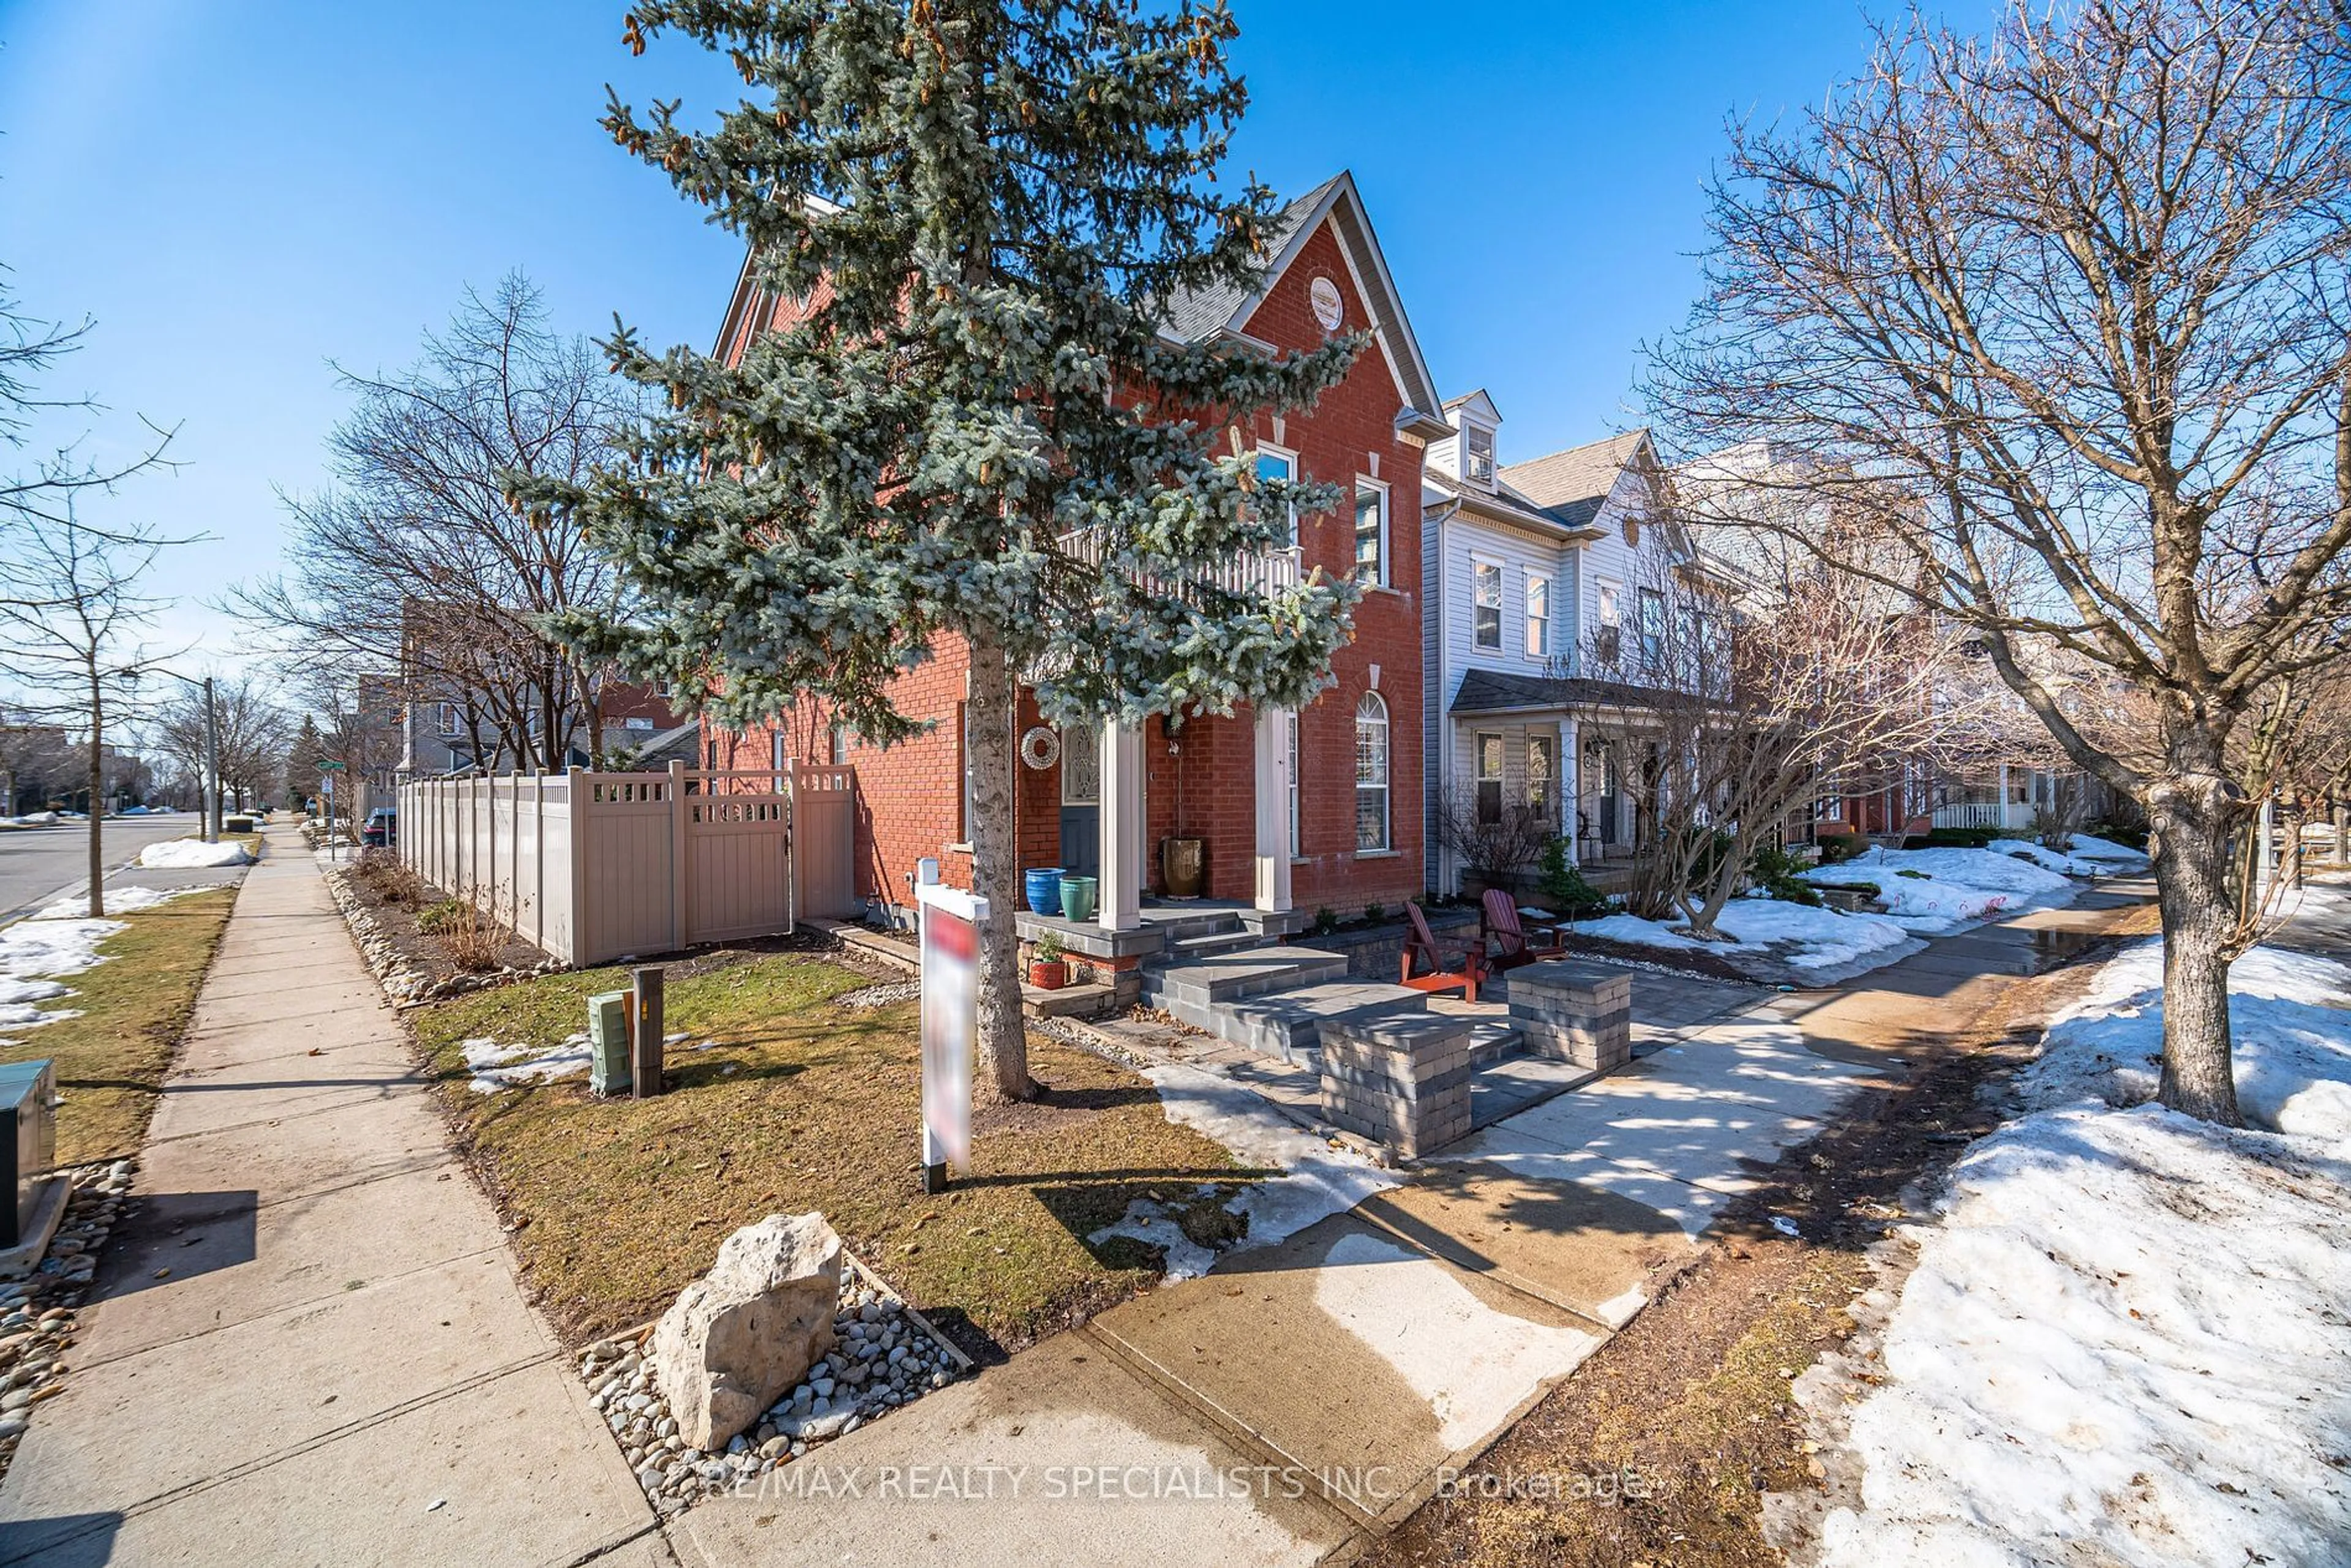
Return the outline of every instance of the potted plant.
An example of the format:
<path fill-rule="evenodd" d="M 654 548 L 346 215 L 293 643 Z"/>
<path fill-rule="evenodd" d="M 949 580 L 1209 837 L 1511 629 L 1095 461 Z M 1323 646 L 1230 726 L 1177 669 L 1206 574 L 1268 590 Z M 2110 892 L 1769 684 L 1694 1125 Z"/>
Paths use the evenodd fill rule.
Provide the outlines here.
<path fill-rule="evenodd" d="M 1068 967 L 1063 957 L 1063 945 L 1057 935 L 1049 933 L 1036 940 L 1029 967 L 1029 982 L 1039 988 L 1050 990 L 1062 988 L 1068 982 Z"/>

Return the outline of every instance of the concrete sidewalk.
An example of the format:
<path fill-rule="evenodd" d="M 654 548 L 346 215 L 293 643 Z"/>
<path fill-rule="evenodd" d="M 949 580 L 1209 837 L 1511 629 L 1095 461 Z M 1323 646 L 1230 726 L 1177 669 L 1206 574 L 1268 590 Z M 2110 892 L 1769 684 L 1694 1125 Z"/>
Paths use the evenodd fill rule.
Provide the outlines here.
<path fill-rule="evenodd" d="M 546 1326 L 520 1294 L 495 1213 L 446 1148 L 443 1126 L 412 1072 L 404 1041 L 297 833 L 282 829 L 246 881 L 143 1153 L 134 1207 L 109 1249 L 64 1394 L 42 1407 L 0 1490 L 0 1563 L 475 1564 L 672 1562 L 648 1507 Z"/>

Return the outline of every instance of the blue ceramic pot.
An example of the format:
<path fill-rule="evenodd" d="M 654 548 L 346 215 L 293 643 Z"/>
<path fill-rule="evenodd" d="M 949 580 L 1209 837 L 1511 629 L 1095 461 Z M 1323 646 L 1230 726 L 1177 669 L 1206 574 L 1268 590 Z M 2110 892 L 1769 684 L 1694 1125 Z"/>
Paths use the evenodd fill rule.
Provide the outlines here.
<path fill-rule="evenodd" d="M 1057 915 L 1062 912 L 1061 882 L 1063 868 L 1030 868 L 1025 872 L 1025 895 L 1030 912 L 1041 915 Z"/>

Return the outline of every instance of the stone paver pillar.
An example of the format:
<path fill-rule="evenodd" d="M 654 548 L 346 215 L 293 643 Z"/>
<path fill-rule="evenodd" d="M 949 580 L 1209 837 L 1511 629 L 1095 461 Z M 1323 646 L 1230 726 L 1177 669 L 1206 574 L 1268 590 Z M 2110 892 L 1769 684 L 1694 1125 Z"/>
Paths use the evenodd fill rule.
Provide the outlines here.
<path fill-rule="evenodd" d="M 1466 1137 L 1470 1130 L 1471 1047 L 1468 1019 L 1449 1015 L 1423 1013 L 1324 1022 L 1319 1034 L 1323 1116 L 1338 1127 L 1377 1143 L 1403 1156 L 1415 1158 Z"/>
<path fill-rule="evenodd" d="M 1601 1072 L 1624 1065 L 1631 1057 L 1631 975 L 1604 966 L 1559 960 L 1515 969 L 1507 978 L 1510 1015 L 1530 1047 L 1542 1055 Z"/>

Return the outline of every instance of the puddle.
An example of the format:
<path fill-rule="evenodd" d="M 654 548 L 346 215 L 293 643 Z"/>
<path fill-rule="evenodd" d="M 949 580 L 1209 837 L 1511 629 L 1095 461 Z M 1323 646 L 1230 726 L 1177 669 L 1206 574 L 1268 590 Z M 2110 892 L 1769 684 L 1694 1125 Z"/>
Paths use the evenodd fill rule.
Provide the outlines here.
<path fill-rule="evenodd" d="M 2030 974 L 2040 975 L 2062 967 L 2084 951 L 2097 938 L 2094 934 L 2061 929 L 2042 929 L 2030 931 Z"/>

